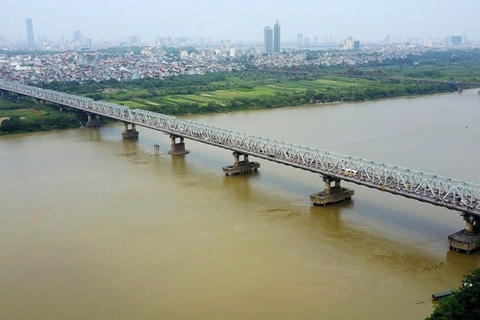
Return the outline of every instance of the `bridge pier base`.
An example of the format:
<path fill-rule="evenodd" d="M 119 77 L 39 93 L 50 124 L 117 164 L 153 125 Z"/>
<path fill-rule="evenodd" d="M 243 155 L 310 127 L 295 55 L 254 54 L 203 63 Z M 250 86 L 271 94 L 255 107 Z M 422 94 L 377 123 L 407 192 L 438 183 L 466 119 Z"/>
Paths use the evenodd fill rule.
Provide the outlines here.
<path fill-rule="evenodd" d="M 354 190 L 352 189 L 341 187 L 340 183 L 341 179 L 328 176 L 323 176 L 323 180 L 325 183 L 325 190 L 311 195 L 310 198 L 311 202 L 315 205 L 325 206 L 328 204 L 337 202 L 349 199 L 354 195 Z M 331 186 L 331 182 L 335 183 L 333 187 Z"/>
<path fill-rule="evenodd" d="M 95 115 L 95 118 L 92 118 L 91 114 L 87 114 L 88 117 L 88 121 L 86 123 L 86 127 L 93 128 L 100 127 L 101 125 L 101 121 L 99 119 L 99 115 Z"/>
<path fill-rule="evenodd" d="M 480 248 L 480 232 L 479 234 L 480 227 L 478 221 L 480 221 L 477 217 L 472 215 L 464 214 L 463 217 L 466 223 L 466 228 L 448 236 L 448 240 L 449 248 L 458 252 L 464 252 L 468 254 Z"/>
<path fill-rule="evenodd" d="M 224 172 L 226 176 L 230 176 L 249 173 L 253 171 L 257 171 L 258 168 L 260 168 L 260 163 L 256 162 L 250 162 L 248 159 L 248 154 L 244 154 L 237 152 L 233 152 L 234 160 L 234 165 L 226 166 L 223 167 L 223 172 Z M 243 156 L 243 160 L 241 162 L 240 160 L 240 156 Z"/>
<path fill-rule="evenodd" d="M 135 124 L 131 124 L 132 128 L 130 130 L 128 127 L 129 123 L 126 123 L 125 121 L 124 126 L 125 124 L 125 129 L 122 133 L 122 139 L 125 140 L 138 140 L 139 134 L 139 133 L 135 128 Z"/>
<path fill-rule="evenodd" d="M 176 136 L 171 134 L 170 136 L 171 140 L 171 149 L 169 152 L 170 155 L 184 155 L 189 153 L 189 151 L 185 149 L 184 137 Z M 177 137 L 180 141 L 181 142 L 176 142 Z"/>

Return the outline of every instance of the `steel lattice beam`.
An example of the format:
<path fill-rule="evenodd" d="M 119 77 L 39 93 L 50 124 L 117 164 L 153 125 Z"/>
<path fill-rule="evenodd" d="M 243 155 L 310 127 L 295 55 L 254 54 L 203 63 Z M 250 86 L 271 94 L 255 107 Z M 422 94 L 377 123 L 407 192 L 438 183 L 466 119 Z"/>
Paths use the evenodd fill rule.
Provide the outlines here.
<path fill-rule="evenodd" d="M 190 121 L 183 121 L 170 116 L 138 109 L 131 109 L 127 107 L 107 102 L 97 101 L 87 98 L 0 80 L 0 89 L 5 90 L 75 108 L 103 116 L 165 132 L 177 136 L 191 139 L 204 143 L 250 155 L 267 160 L 355 183 L 387 192 L 480 217 L 480 185 L 473 183 L 368 160 L 275 140 L 207 125 Z"/>

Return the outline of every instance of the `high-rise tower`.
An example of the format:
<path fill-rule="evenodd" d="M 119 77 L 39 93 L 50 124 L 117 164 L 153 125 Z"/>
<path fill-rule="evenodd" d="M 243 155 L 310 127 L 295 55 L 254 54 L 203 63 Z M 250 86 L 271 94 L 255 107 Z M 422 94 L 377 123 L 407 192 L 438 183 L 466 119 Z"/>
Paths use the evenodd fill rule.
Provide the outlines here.
<path fill-rule="evenodd" d="M 30 49 L 34 49 L 35 47 L 33 29 L 33 25 L 32 20 L 33 19 L 29 18 L 27 19 L 26 20 L 27 38 L 27 48 Z"/>
<path fill-rule="evenodd" d="M 344 48 L 348 50 L 354 49 L 353 48 L 353 43 L 354 41 L 352 36 L 349 36 L 345 41 Z"/>
<path fill-rule="evenodd" d="M 297 44 L 301 45 L 302 43 L 303 45 L 303 34 L 299 33 L 298 35 L 297 33 Z"/>
<path fill-rule="evenodd" d="M 267 25 L 264 29 L 264 52 L 267 53 L 272 53 L 273 51 L 273 30 L 268 26 Z"/>
<path fill-rule="evenodd" d="M 79 41 L 79 43 L 82 39 L 82 34 L 81 30 L 75 30 L 74 33 L 74 41 Z"/>
<path fill-rule="evenodd" d="M 280 53 L 280 38 L 281 40 L 280 33 L 280 25 L 277 18 L 277 20 L 274 26 L 274 41 L 273 46 L 275 54 L 276 53 Z"/>

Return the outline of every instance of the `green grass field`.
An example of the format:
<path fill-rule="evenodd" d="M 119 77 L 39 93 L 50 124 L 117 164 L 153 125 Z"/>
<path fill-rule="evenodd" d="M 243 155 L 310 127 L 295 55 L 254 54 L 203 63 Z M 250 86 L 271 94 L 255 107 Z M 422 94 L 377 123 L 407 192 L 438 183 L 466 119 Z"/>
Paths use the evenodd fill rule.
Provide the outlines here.
<path fill-rule="evenodd" d="M 201 106 L 205 106 L 209 103 L 216 103 L 222 105 L 236 98 L 246 98 L 250 99 L 263 96 L 274 96 L 279 93 L 286 94 L 304 93 L 307 89 L 318 91 L 338 90 L 343 91 L 353 87 L 358 88 L 371 86 L 372 81 L 360 79 L 344 79 L 338 80 L 319 79 L 315 80 L 304 80 L 292 82 L 283 82 L 260 85 L 251 88 L 243 87 L 239 87 L 232 89 L 225 89 L 193 94 L 183 94 L 149 98 L 145 99 L 135 98 L 127 101 L 117 100 L 112 100 L 111 102 L 131 107 L 140 108 L 150 105 L 155 106 L 166 104 L 182 104 L 195 103 Z M 140 95 L 147 92 L 144 90 L 128 92 Z"/>
<path fill-rule="evenodd" d="M 24 118 L 31 117 L 36 115 L 41 114 L 40 112 L 32 109 L 16 109 L 14 110 L 0 110 L 0 117 L 7 117 L 18 116 Z"/>
<path fill-rule="evenodd" d="M 109 101 L 135 108 L 157 107 L 167 105 L 181 107 L 188 105 L 195 104 L 202 108 L 212 103 L 221 106 L 229 105 L 233 100 L 242 101 L 241 99 L 252 100 L 257 98 L 276 97 L 280 100 L 287 96 L 303 95 L 308 91 L 322 94 L 326 97 L 348 97 L 351 93 L 356 94 L 363 92 L 368 89 L 372 91 L 382 90 L 391 93 L 389 96 L 397 96 L 394 92 L 403 86 L 380 79 L 368 79 L 345 77 L 340 74 L 331 73 L 316 79 L 291 79 L 271 77 L 255 79 L 232 77 L 224 81 L 214 81 L 208 84 L 210 88 L 222 88 L 217 90 L 212 90 L 187 94 L 161 95 L 167 91 L 162 88 L 154 89 L 157 95 L 150 98 L 145 98 L 152 95 L 152 91 L 141 88 L 133 90 L 125 90 L 117 95 L 113 96 L 114 100 Z M 448 80 L 453 78 L 460 80 L 467 79 L 472 81 L 472 66 L 467 63 L 452 64 L 445 61 L 445 65 L 422 65 L 405 67 L 401 66 L 391 66 L 380 69 L 376 67 L 363 69 L 364 72 L 370 72 L 374 74 L 397 75 L 401 77 L 424 79 L 426 78 Z"/>
<path fill-rule="evenodd" d="M 146 104 L 144 104 L 129 100 L 111 100 L 109 101 L 115 104 L 123 105 L 129 107 L 136 108 L 140 108 L 145 107 Z"/>

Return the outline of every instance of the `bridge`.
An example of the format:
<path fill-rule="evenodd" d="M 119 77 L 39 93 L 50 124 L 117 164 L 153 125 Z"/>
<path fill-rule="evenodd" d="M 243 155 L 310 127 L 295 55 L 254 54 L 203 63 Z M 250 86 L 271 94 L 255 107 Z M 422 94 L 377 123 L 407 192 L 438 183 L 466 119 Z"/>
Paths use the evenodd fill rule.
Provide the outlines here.
<path fill-rule="evenodd" d="M 0 94 L 6 91 L 35 98 L 39 101 L 48 101 L 58 105 L 70 107 L 85 111 L 88 115 L 91 127 L 99 125 L 98 115 L 122 121 L 125 125 L 125 130 L 122 134 L 124 139 L 138 139 L 138 133 L 135 128 L 136 125 L 163 132 L 171 136 L 171 155 L 187 154 L 184 138 L 233 151 L 234 164 L 222 168 L 226 175 L 231 175 L 247 173 L 259 168 L 261 164 L 247 160 L 250 156 L 304 170 L 321 175 L 325 184 L 325 190 L 309 196 L 314 205 L 324 205 L 350 198 L 355 191 L 340 186 L 341 180 L 453 210 L 459 212 L 466 222 L 466 229 L 449 236 L 449 248 L 461 251 L 470 252 L 480 247 L 480 210 L 480 185 L 478 184 L 379 162 L 322 150 L 310 147 L 225 129 L 139 109 L 134 109 L 111 103 L 16 83 L 0 80 Z"/>

